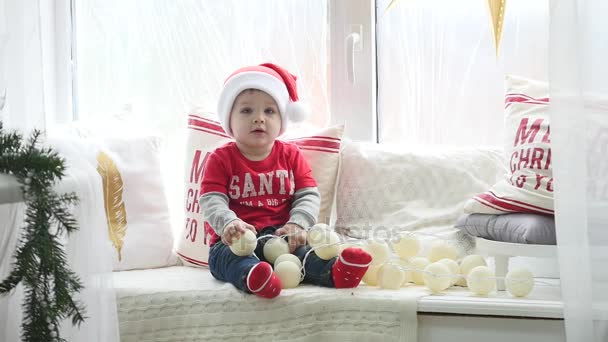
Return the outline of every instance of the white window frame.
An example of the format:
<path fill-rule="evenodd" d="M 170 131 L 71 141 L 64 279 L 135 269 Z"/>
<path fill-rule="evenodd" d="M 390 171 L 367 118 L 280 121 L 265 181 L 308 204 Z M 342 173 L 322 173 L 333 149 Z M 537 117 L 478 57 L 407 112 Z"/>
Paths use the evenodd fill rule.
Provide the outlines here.
<path fill-rule="evenodd" d="M 329 0 L 330 60 L 329 81 L 331 124 L 345 124 L 346 136 L 355 141 L 378 142 L 378 125 L 376 100 L 377 96 L 376 71 L 376 40 L 375 36 L 376 14 L 376 0 Z M 73 0 L 57 0 L 53 2 L 45 2 L 46 10 L 41 12 L 48 14 L 45 32 L 49 37 L 48 52 L 47 57 L 53 60 L 54 68 L 48 72 L 53 74 L 52 81 L 45 85 L 46 89 L 54 91 L 56 95 L 49 114 L 49 122 L 62 123 L 77 119 L 75 73 L 72 53 L 75 47 L 76 24 L 72 15 L 75 5 Z M 359 35 L 358 43 L 347 39 L 353 32 Z"/>
<path fill-rule="evenodd" d="M 47 124 L 57 124 L 69 122 L 75 120 L 75 113 L 73 105 L 73 74 L 72 45 L 73 41 L 72 18 L 72 0 L 57 0 L 53 1 L 39 1 L 40 15 L 43 67 L 45 120 Z"/>
<path fill-rule="evenodd" d="M 328 74 L 329 79 L 331 123 L 336 124 L 345 123 L 345 135 L 355 141 L 378 142 L 378 125 L 376 107 L 377 90 L 376 79 L 376 40 L 375 36 L 376 14 L 376 0 L 329 0 L 330 58 L 330 70 Z M 359 34 L 358 42 L 351 39 Z"/>

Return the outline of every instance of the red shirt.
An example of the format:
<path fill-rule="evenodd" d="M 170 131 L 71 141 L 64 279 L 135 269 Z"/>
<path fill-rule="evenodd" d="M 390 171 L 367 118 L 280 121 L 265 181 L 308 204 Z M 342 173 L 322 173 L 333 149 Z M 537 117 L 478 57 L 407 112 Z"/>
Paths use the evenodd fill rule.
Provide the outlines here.
<path fill-rule="evenodd" d="M 252 161 L 245 158 L 240 152 L 235 142 L 228 143 L 218 148 L 210 154 L 206 162 L 201 185 L 201 195 L 212 192 L 217 192 L 227 195 L 229 200 L 229 209 L 235 212 L 238 218 L 254 226 L 258 231 L 269 226 L 285 224 L 288 220 L 295 192 L 302 188 L 318 186 L 312 175 L 311 169 L 296 145 L 276 140 L 269 156 L 262 161 Z M 220 239 L 212 229 L 209 233 L 211 237 L 211 246 Z"/>

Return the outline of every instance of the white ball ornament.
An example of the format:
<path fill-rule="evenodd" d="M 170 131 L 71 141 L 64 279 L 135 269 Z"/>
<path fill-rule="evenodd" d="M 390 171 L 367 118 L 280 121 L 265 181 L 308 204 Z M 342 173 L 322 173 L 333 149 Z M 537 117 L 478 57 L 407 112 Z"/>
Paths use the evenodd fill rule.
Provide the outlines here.
<path fill-rule="evenodd" d="M 438 262 L 432 263 L 425 267 L 423 275 L 424 284 L 433 292 L 440 292 L 450 287 L 452 281 L 451 272 L 445 264 Z"/>
<path fill-rule="evenodd" d="M 396 259 L 392 260 L 392 262 L 400 266 L 400 267 L 404 274 L 404 279 L 401 286 L 405 286 L 409 283 L 412 282 L 412 275 L 410 270 L 412 267 L 409 261 L 402 259 Z"/>
<path fill-rule="evenodd" d="M 381 266 L 382 265 L 369 265 L 368 269 L 362 278 L 362 280 L 366 285 L 373 286 L 377 286 L 378 284 L 378 273 Z"/>
<path fill-rule="evenodd" d="M 401 286 L 403 287 L 408 286 L 406 285 L 412 282 L 413 282 L 412 277 L 412 273 L 409 271 L 404 270 L 404 276 L 405 274 L 404 280 Z"/>
<path fill-rule="evenodd" d="M 449 270 L 451 275 L 451 282 L 450 286 L 455 284 L 458 279 L 460 279 L 456 276 L 460 274 L 460 267 L 456 261 L 451 259 L 444 258 L 444 259 L 439 260 L 438 262 L 443 264 L 448 267 Z"/>
<path fill-rule="evenodd" d="M 475 294 L 484 296 L 488 294 L 496 289 L 496 285 L 495 274 L 491 269 L 486 266 L 477 266 L 468 272 L 467 278 L 467 282 L 469 290 Z"/>
<path fill-rule="evenodd" d="M 434 243 L 431 247 L 429 251 L 428 256 L 429 261 L 434 262 L 438 261 L 445 258 L 455 260 L 458 258 L 458 251 L 454 245 L 443 241 L 439 241 Z"/>
<path fill-rule="evenodd" d="M 331 230 L 331 229 L 328 224 L 322 223 L 318 223 L 314 225 L 310 229 L 310 231 L 317 230 Z"/>
<path fill-rule="evenodd" d="M 264 246 L 263 251 L 264 256 L 267 261 L 274 264 L 275 261 L 280 255 L 289 253 L 289 248 L 288 244 L 284 239 L 279 237 L 275 237 L 268 240 Z"/>
<path fill-rule="evenodd" d="M 484 257 L 480 255 L 472 254 L 466 256 L 461 260 L 460 265 L 460 273 L 462 277 L 458 278 L 455 284 L 461 286 L 467 286 L 467 282 L 466 278 L 469 271 L 478 266 L 487 266 L 487 264 Z"/>
<path fill-rule="evenodd" d="M 232 242 L 232 243 L 229 247 L 233 254 L 240 256 L 247 256 L 253 254 L 254 251 L 257 245 L 256 235 L 250 230 L 246 230 L 244 234 L 239 238 Z"/>
<path fill-rule="evenodd" d="M 369 240 L 361 247 L 366 251 L 372 256 L 372 260 L 371 265 L 379 265 L 383 264 L 388 261 L 391 254 L 391 252 L 388 246 L 384 241 Z"/>
<path fill-rule="evenodd" d="M 524 297 L 528 295 L 532 290 L 534 286 L 534 278 L 532 273 L 528 270 L 524 268 L 516 268 L 509 271 L 505 278 L 505 282 L 506 290 L 512 295 L 516 297 Z"/>
<path fill-rule="evenodd" d="M 291 262 L 295 264 L 300 268 L 302 267 L 302 264 L 300 260 L 296 255 L 287 253 L 288 254 L 282 254 L 278 256 L 274 263 L 274 266 L 276 266 L 283 262 Z"/>
<path fill-rule="evenodd" d="M 399 289 L 403 283 L 405 278 L 405 274 L 399 265 L 389 263 L 381 265 L 378 272 L 378 284 L 381 288 L 386 289 Z"/>
<path fill-rule="evenodd" d="M 420 243 L 417 237 L 412 234 L 408 232 L 403 232 L 399 234 L 397 241 L 392 242 L 393 249 L 397 255 L 401 258 L 406 259 L 416 256 L 420 250 Z"/>
<path fill-rule="evenodd" d="M 285 288 L 294 288 L 298 286 L 301 280 L 301 272 L 299 267 L 295 263 L 291 262 L 282 262 L 274 266 L 274 271 L 281 281 L 282 287 Z"/>
<path fill-rule="evenodd" d="M 350 247 L 353 247 L 362 248 L 362 246 L 360 243 L 349 241 L 351 242 L 345 242 L 339 245 L 339 251 L 340 253 L 346 249 Z"/>
<path fill-rule="evenodd" d="M 314 250 L 315 254 L 320 258 L 324 260 L 328 260 L 332 258 L 337 256 L 340 252 L 340 246 L 337 244 L 340 240 L 338 234 L 331 230 L 327 229 L 313 228 L 307 234 L 308 243 Z"/>
<path fill-rule="evenodd" d="M 424 285 L 424 283 L 423 272 L 419 271 L 420 270 L 424 270 L 430 263 L 430 261 L 425 257 L 415 257 L 410 259 L 411 268 L 416 269 L 411 271 L 411 273 L 412 281 L 417 285 Z"/>

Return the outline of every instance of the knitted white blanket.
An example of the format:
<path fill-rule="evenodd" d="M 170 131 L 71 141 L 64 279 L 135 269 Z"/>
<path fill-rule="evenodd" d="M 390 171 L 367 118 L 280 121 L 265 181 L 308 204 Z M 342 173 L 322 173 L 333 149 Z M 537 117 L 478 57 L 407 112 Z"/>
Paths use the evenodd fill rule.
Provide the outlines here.
<path fill-rule="evenodd" d="M 362 285 L 355 289 L 331 289 L 308 285 L 301 285 L 295 289 L 284 290 L 279 297 L 269 300 L 239 292 L 231 284 L 219 282 L 212 277 L 208 270 L 185 267 L 172 267 L 158 269 L 115 272 L 114 283 L 117 294 L 121 341 L 315 341 L 392 341 L 417 342 L 417 299 L 429 293 L 424 287 L 412 286 L 396 290 L 383 290 Z"/>

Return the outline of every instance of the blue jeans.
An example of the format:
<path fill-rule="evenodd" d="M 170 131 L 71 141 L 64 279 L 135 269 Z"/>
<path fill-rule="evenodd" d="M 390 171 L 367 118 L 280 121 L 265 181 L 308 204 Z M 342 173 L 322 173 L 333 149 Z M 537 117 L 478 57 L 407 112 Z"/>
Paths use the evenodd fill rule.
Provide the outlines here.
<path fill-rule="evenodd" d="M 229 247 L 220 241 L 211 246 L 209 257 L 209 267 L 212 275 L 219 280 L 229 282 L 239 289 L 248 293 L 250 292 L 246 284 L 246 278 L 251 268 L 261 261 L 266 261 L 263 254 L 263 248 L 268 238 L 259 240 L 254 253 L 258 258 L 254 256 L 238 256 L 232 253 Z M 335 287 L 333 282 L 331 270 L 336 258 L 328 260 L 324 260 L 320 258 L 313 252 L 311 252 L 304 263 L 305 275 L 303 282 L 326 287 Z M 294 253 L 302 262 L 306 254 L 312 247 L 305 245 L 295 250 Z M 272 235 L 280 227 L 267 227 L 260 231 L 257 236 Z"/>

